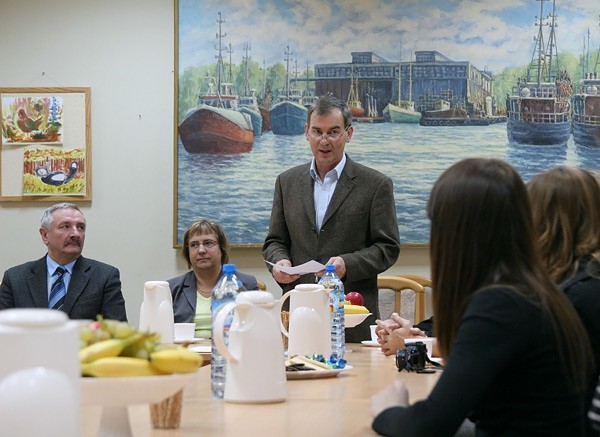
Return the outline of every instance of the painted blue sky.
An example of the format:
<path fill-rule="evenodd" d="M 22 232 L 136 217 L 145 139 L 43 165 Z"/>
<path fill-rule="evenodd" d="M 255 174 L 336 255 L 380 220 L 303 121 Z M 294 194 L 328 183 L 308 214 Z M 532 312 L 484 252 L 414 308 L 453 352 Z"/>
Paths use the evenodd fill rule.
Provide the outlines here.
<path fill-rule="evenodd" d="M 233 64 L 240 64 L 245 41 L 251 43 L 251 58 L 262 65 L 264 59 L 267 66 L 285 60 L 284 50 L 287 44 L 294 51 L 301 73 L 306 63 L 351 62 L 351 51 L 373 51 L 390 61 L 397 60 L 401 42 L 403 60 L 407 60 L 411 51 L 422 50 L 436 50 L 456 61 L 470 60 L 478 68 L 499 72 L 503 67 L 527 64 L 531 58 L 536 31 L 535 18 L 540 12 L 540 0 L 179 0 L 179 22 L 180 72 L 190 65 L 205 65 L 214 63 L 216 54 L 217 12 L 221 12 L 224 20 L 223 30 L 227 35 L 222 44 L 233 44 Z M 559 52 L 568 51 L 578 55 L 583 51 L 584 34 L 590 29 L 592 50 L 597 49 L 600 43 L 600 30 L 598 23 L 600 0 L 556 0 L 558 25 L 557 32 Z M 544 2 L 545 14 L 551 12 L 552 1 Z"/>

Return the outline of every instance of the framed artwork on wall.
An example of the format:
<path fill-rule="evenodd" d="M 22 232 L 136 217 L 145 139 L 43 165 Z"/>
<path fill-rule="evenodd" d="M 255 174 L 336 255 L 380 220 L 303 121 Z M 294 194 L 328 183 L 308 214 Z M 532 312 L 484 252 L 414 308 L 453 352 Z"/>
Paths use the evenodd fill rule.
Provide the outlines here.
<path fill-rule="evenodd" d="M 2 133 L 0 147 L 0 201 L 91 201 L 91 143 L 90 120 L 90 88 L 81 87 L 73 88 L 68 87 L 18 88 L 0 88 L 0 111 L 2 115 Z"/>
<path fill-rule="evenodd" d="M 313 4 L 275 0 L 245 3 L 232 0 L 176 0 L 174 187 L 174 246 L 180 246 L 184 231 L 192 220 L 201 216 L 221 222 L 234 246 L 261 246 L 268 230 L 275 179 L 280 172 L 313 158 L 303 130 L 307 110 L 317 97 L 329 92 L 347 101 L 354 116 L 354 135 L 344 151 L 354 160 L 380 171 L 392 178 L 402 245 L 423 246 L 429 243 L 429 222 L 425 211 L 430 189 L 441 173 L 455 162 L 468 157 L 493 157 L 507 160 L 526 181 L 539 172 L 562 164 L 600 170 L 600 111 L 600 73 L 598 8 L 587 2 L 568 3 L 560 0 L 491 1 L 401 0 L 369 0 L 347 3 L 327 0 Z M 586 123 L 581 120 L 593 120 L 588 132 Z"/>

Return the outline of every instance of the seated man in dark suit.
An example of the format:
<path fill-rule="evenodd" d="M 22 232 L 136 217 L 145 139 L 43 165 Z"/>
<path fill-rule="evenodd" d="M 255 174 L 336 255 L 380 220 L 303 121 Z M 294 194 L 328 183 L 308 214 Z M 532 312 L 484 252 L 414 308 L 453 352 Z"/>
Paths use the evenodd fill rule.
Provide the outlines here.
<path fill-rule="evenodd" d="M 222 265 L 229 263 L 229 244 L 224 229 L 219 223 L 201 218 L 193 222 L 184 233 L 182 249 L 182 255 L 191 270 L 180 276 L 168 280 L 173 298 L 174 319 L 175 323 L 196 323 L 195 338 L 211 338 L 211 293 L 222 274 Z M 236 271 L 236 275 L 246 290 L 258 290 L 256 277 Z"/>
<path fill-rule="evenodd" d="M 118 268 L 81 256 L 85 238 L 86 220 L 77 205 L 70 203 L 58 203 L 46 209 L 41 218 L 40 236 L 48 251 L 47 255 L 38 260 L 29 262 L 10 268 L 5 272 L 0 288 L 0 309 L 15 308 L 49 308 L 63 311 L 72 319 L 95 319 L 99 314 L 104 318 L 123 321 L 127 320 Z"/>

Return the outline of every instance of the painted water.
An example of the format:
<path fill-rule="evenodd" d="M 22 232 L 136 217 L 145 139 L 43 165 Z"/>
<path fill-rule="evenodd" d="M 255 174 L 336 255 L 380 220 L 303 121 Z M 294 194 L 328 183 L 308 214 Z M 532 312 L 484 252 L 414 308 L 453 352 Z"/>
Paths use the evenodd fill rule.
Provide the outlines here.
<path fill-rule="evenodd" d="M 507 143 L 506 123 L 477 127 L 426 127 L 385 123 L 374 124 L 356 124 L 352 141 L 346 145 L 346 152 L 353 160 L 376 169 L 393 179 L 397 214 L 402 244 L 428 244 L 429 224 L 425 211 L 426 204 L 431 187 L 442 171 L 459 160 L 469 157 L 493 157 L 507 160 L 526 181 L 539 172 L 560 165 L 576 166 L 596 170 L 600 170 L 600 149 L 574 145 L 572 137 L 565 146 L 533 146 Z M 187 153 L 179 142 L 177 227 L 179 244 L 187 225 L 197 217 L 206 217 L 222 223 L 233 245 L 262 245 L 268 229 L 275 179 L 284 170 L 310 160 L 312 156 L 305 136 L 277 136 L 269 132 L 256 139 L 252 151 L 244 154 L 219 156 Z"/>

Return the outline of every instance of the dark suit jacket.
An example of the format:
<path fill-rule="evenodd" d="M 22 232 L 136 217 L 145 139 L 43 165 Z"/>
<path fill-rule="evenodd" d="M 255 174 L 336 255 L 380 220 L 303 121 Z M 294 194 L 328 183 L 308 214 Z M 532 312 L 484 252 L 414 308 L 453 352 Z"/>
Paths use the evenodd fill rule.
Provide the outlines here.
<path fill-rule="evenodd" d="M 193 270 L 182 275 L 168 280 L 173 300 L 174 323 L 187 323 L 192 322 L 196 311 L 196 303 L 197 299 L 196 292 L 196 280 Z M 254 276 L 246 274 L 236 271 L 236 275 L 243 284 L 246 290 L 258 290 L 257 282 Z"/>
<path fill-rule="evenodd" d="M 100 314 L 106 319 L 111 319 L 123 321 L 127 321 L 124 299 L 122 293 L 119 272 L 117 268 L 94 260 L 85 258 L 81 256 L 74 265 L 72 275 L 65 298 L 63 310 L 72 319 L 95 319 Z M 11 268 L 6 271 L 0 287 L 0 309 L 15 308 L 48 308 L 47 268 L 46 256 L 38 260 L 25 263 Z"/>
<path fill-rule="evenodd" d="M 313 192 L 314 182 L 310 175 L 310 163 L 295 167 L 279 175 L 276 181 L 272 211 L 269 229 L 263 248 L 263 259 L 274 263 L 282 259 L 289 259 L 295 266 L 313 259 L 325 264 L 331 256 L 341 256 L 344 260 L 347 272 L 343 280 L 346 292 L 357 291 L 363 295 L 365 306 L 374 314 L 357 327 L 346 331 L 347 342 L 371 339 L 369 326 L 379 316 L 378 303 L 377 275 L 391 267 L 398 258 L 400 247 L 400 242 L 394 201 L 392 180 L 379 172 L 354 162 L 347 155 L 347 161 L 325 214 L 320 232 L 317 232 Z M 286 285 L 280 284 L 285 292 L 299 283 L 314 283 L 315 277 L 311 274 L 302 276 L 298 281 Z"/>

